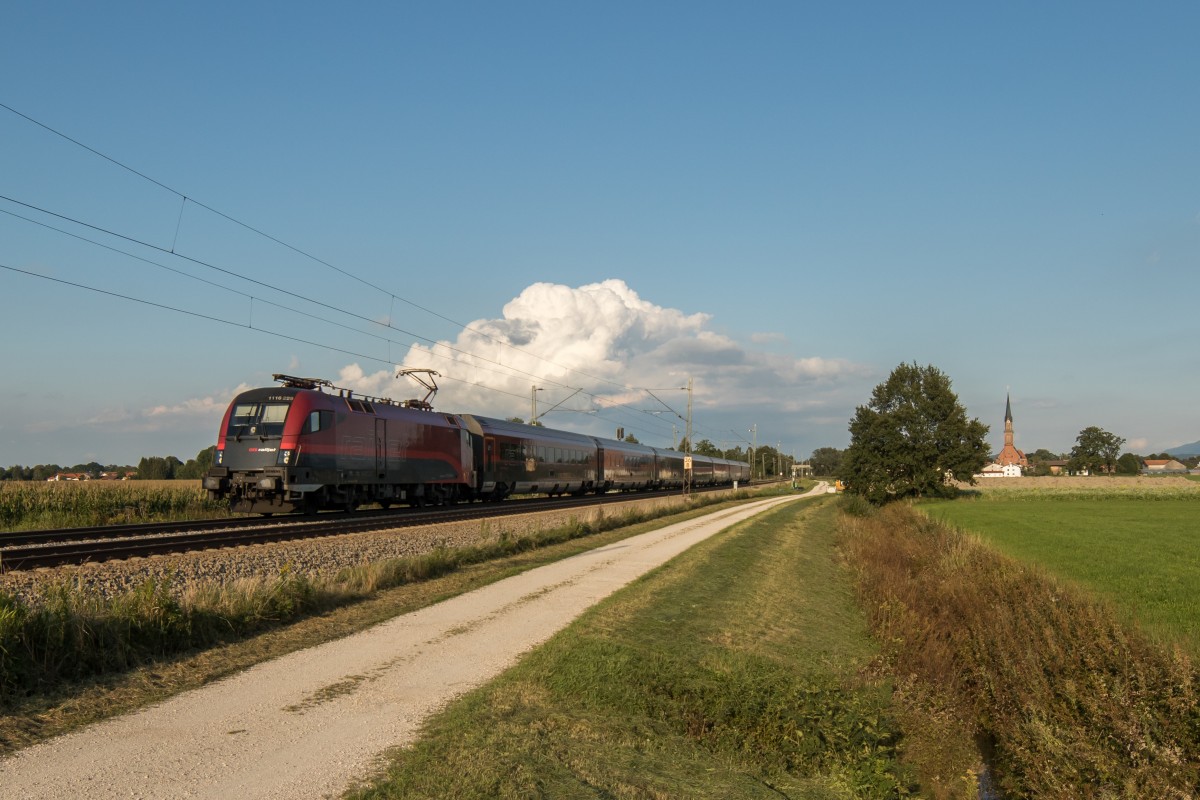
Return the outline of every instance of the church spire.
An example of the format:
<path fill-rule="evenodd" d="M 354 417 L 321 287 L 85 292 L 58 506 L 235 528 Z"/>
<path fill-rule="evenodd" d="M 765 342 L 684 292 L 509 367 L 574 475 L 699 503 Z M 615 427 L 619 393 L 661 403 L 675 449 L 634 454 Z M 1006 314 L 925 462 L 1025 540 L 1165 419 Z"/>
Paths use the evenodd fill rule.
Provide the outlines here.
<path fill-rule="evenodd" d="M 1014 439 L 1015 438 L 1011 408 L 1011 392 L 1006 394 L 1006 406 L 1004 422 L 1004 446 L 996 461 L 1003 466 L 1016 465 L 1022 468 L 1028 467 L 1028 462 L 1024 453 L 1015 448 Z"/>

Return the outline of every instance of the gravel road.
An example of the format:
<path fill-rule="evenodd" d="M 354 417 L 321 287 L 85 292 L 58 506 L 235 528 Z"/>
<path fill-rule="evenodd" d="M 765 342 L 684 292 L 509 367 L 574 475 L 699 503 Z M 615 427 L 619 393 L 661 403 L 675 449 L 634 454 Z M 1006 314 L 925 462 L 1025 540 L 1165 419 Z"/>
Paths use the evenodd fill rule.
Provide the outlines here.
<path fill-rule="evenodd" d="M 551 564 L 379 625 L 367 631 L 256 666 L 240 674 L 129 715 L 113 719 L 18 752 L 0 762 L 0 798 L 88 797 L 95 798 L 318 798 L 337 796 L 378 766 L 384 749 L 414 741 L 424 720 L 455 697 L 490 680 L 604 597 L 711 535 L 775 505 L 797 499 L 793 496 L 758 501 L 668 526 Z"/>

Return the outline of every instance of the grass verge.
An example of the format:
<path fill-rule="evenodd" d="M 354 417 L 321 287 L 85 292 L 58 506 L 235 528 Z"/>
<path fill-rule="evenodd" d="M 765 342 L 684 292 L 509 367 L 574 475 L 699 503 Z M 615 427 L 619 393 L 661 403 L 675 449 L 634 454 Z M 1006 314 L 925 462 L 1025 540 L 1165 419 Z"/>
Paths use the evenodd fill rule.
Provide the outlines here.
<path fill-rule="evenodd" d="M 107 601 L 60 585 L 44 602 L 32 606 L 0 593 L 0 754 L 84 724 L 152 702 L 279 655 L 352 633 L 384 620 L 533 567 L 636 534 L 658 525 L 641 512 L 604 517 L 595 527 L 581 524 L 518 538 L 507 538 L 485 547 L 437 551 L 419 557 L 384 561 L 350 569 L 323 581 L 289 573 L 229 584 L 193 587 L 180 599 L 167 583 L 149 582 L 125 596 Z M 746 500 L 746 493 L 733 500 L 698 497 L 680 519 Z"/>
<path fill-rule="evenodd" d="M 1109 606 L 1059 582 L 1039 569 L 1004 556 L 976 539 L 898 503 L 874 513 L 843 517 L 842 529 L 848 560 L 856 567 L 862 600 L 891 671 L 909 692 L 913 708 L 941 709 L 964 734 L 977 734 L 992 744 L 995 782 L 1011 797 L 1068 798 L 1191 798 L 1200 790 L 1200 701 L 1196 671 L 1184 648 L 1168 650 L 1122 625 Z"/>
<path fill-rule="evenodd" d="M 835 511 L 832 503 L 820 499 L 767 513 L 707 540 L 604 601 L 492 683 L 465 696 L 431 721 L 418 744 L 397 754 L 385 777 L 353 794 L 354 798 L 487 797 L 722 798 L 740 797 L 885 798 L 909 796 L 914 780 L 899 758 L 901 732 L 890 712 L 889 688 L 866 671 L 875 653 L 846 574 L 838 565 L 833 546 Z"/>
<path fill-rule="evenodd" d="M 1105 597 L 1120 611 L 1124 620 L 1138 624 L 1163 643 L 1181 643 L 1196 658 L 1200 657 L 1200 528 L 1200 520 L 1194 500 L 1117 497 L 1018 499 L 993 499 L 970 502 L 922 503 L 918 507 L 926 513 L 980 535 L 1010 557 L 1042 566 L 1061 578 L 1076 582 Z"/>

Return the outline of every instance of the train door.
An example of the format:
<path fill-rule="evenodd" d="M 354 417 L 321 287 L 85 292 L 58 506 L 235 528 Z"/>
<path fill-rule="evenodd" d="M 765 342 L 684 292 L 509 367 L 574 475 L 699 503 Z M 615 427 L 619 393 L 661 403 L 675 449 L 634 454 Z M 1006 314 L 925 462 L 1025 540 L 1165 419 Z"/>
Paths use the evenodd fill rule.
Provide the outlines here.
<path fill-rule="evenodd" d="M 482 474 L 477 479 L 478 492 L 486 496 L 494 494 L 497 490 L 498 477 L 496 468 L 497 448 L 496 439 L 492 436 L 483 436 L 480 457 L 482 466 L 481 470 Z"/>
<path fill-rule="evenodd" d="M 387 467 L 386 424 L 386 420 L 377 417 L 375 420 L 375 470 L 378 478 L 382 479 L 386 477 Z"/>
<path fill-rule="evenodd" d="M 474 448 L 473 438 L 468 431 L 460 429 L 460 461 L 462 474 L 461 478 L 473 489 L 477 487 L 477 458 Z"/>

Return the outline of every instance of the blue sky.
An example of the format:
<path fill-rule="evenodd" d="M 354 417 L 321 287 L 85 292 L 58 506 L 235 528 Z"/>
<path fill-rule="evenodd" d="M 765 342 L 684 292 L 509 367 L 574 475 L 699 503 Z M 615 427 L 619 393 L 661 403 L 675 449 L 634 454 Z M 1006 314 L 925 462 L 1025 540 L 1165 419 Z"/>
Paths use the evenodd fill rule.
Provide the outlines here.
<path fill-rule="evenodd" d="M 609 435 L 620 424 L 651 444 L 669 444 L 693 377 L 696 436 L 738 445 L 752 436 L 804 458 L 817 446 L 846 446 L 852 413 L 899 362 L 934 364 L 949 375 L 969 414 L 990 425 L 999 450 L 1006 390 L 1011 390 L 1019 448 L 1068 451 L 1081 428 L 1098 424 L 1145 453 L 1200 439 L 1200 354 L 1195 335 L 1200 284 L 1199 7 L 1195 3 L 827 4 L 670 3 L 208 4 L 8 4 L 0 14 L 1 103 L 141 173 L 140 177 L 0 107 L 0 257 L 4 392 L 0 396 L 0 464 L 134 462 L 143 455 L 191 456 L 214 441 L 220 412 L 238 387 L 265 385 L 273 372 L 301 372 L 404 398 L 416 390 L 391 378 L 390 362 L 442 372 L 439 408 L 528 417 L 530 385 L 538 384 L 547 424 Z M 143 304 L 12 271 L 16 269 L 139 299 Z M 117 253 L 12 215 L 19 215 L 124 251 Z"/>

